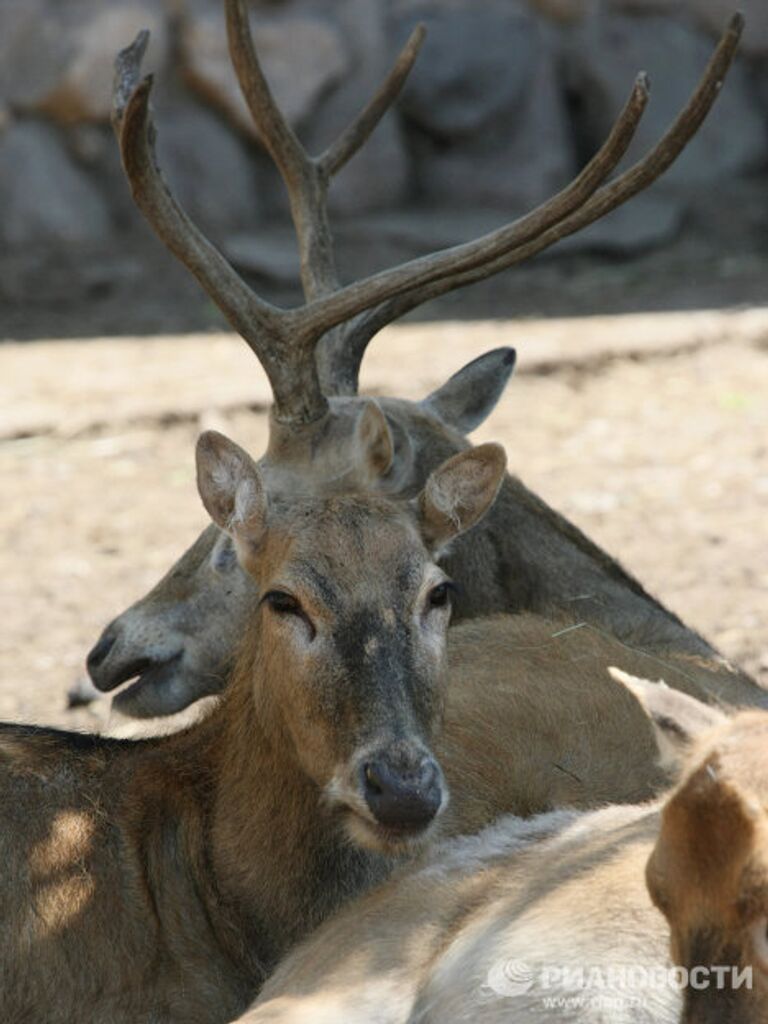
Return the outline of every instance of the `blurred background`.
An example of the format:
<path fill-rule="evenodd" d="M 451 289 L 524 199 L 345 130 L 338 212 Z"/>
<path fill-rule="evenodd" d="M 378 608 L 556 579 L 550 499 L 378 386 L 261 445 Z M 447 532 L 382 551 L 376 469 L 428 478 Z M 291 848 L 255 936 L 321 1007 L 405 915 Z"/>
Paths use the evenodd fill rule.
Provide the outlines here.
<path fill-rule="evenodd" d="M 112 59 L 143 28 L 149 28 L 159 159 L 169 183 L 192 217 L 264 297 L 284 305 L 300 301 L 297 255 L 284 190 L 254 134 L 229 63 L 221 0 L 0 0 L 0 620 L 0 716 L 89 726 L 102 720 L 99 707 L 68 712 L 64 692 L 83 675 L 82 660 L 104 624 L 149 588 L 206 524 L 193 484 L 192 447 L 199 428 L 216 425 L 259 454 L 265 442 L 269 395 L 261 369 L 194 281 L 155 238 L 131 202 L 109 123 Z M 502 440 L 523 480 L 618 558 L 680 615 L 761 679 L 768 680 L 768 2 L 740 0 L 747 22 L 739 57 L 706 124 L 669 174 L 626 206 L 526 265 L 430 303 L 373 342 L 362 377 L 368 391 L 421 398 L 472 357 L 498 344 L 518 347 L 518 372 L 499 408 L 476 438 Z M 262 62 L 279 104 L 311 152 L 322 151 L 373 92 L 416 22 L 426 23 L 428 37 L 399 103 L 333 184 L 331 207 L 342 277 L 350 280 L 412 256 L 473 238 L 529 210 L 568 182 L 604 139 L 640 68 L 651 75 L 651 101 L 628 159 L 652 146 L 683 106 L 732 10 L 730 0 L 252 0 L 252 26 Z"/>
<path fill-rule="evenodd" d="M 399 105 L 335 182 L 330 197 L 344 275 L 357 276 L 411 255 L 471 238 L 530 209 L 565 184 L 603 141 L 640 68 L 651 75 L 652 99 L 629 158 L 634 158 L 658 138 L 686 100 L 734 6 L 732 0 L 253 0 L 252 24 L 263 65 L 282 109 L 312 152 L 321 152 L 375 88 L 415 23 L 427 25 L 428 38 Z M 131 204 L 108 121 L 113 57 L 144 26 L 152 32 L 146 68 L 156 73 L 155 103 L 161 165 L 186 209 L 239 268 L 277 301 L 297 300 L 297 262 L 283 188 L 259 145 L 229 64 L 221 0 L 0 0 L 0 337 L 29 337 L 203 329 L 221 322 L 218 314 L 155 240 Z M 430 306 L 417 316 L 511 316 L 696 307 L 705 293 L 708 306 L 751 301 L 763 293 L 768 247 L 768 7 L 764 0 L 740 0 L 748 19 L 740 56 L 710 119 L 676 166 L 649 192 L 524 270 Z"/>

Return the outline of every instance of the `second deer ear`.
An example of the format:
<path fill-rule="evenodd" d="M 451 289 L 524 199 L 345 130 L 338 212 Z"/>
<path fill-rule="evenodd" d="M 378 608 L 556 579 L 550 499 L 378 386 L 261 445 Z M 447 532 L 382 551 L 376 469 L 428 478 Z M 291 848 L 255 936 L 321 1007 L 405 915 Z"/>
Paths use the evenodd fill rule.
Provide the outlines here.
<path fill-rule="evenodd" d="M 493 350 L 475 359 L 450 377 L 448 381 L 422 401 L 422 407 L 438 416 L 444 422 L 465 434 L 470 433 L 488 417 L 498 402 L 513 372 L 516 360 L 516 353 L 514 349 L 506 347 Z"/>
<path fill-rule="evenodd" d="M 384 414 L 378 404 L 372 400 L 366 400 L 355 426 L 355 457 L 357 464 L 371 481 L 378 479 L 385 475 L 391 468 L 394 456 L 394 441 L 391 430 Z"/>
<path fill-rule="evenodd" d="M 258 543 L 262 538 L 266 525 L 268 501 L 262 476 L 254 461 L 241 447 L 216 431 L 207 431 L 199 437 L 196 452 L 198 490 L 206 510 L 217 525 L 237 540 Z"/>
<path fill-rule="evenodd" d="M 669 769 L 675 769 L 684 758 L 692 743 L 699 737 L 727 720 L 725 713 L 667 685 L 663 681 L 653 682 L 633 676 L 612 666 L 608 671 L 613 678 L 627 688 L 636 698 L 649 718 L 654 731 L 662 767 Z"/>
<path fill-rule="evenodd" d="M 497 444 L 488 443 L 464 451 L 454 456 L 435 470 L 429 477 L 423 490 L 417 501 L 422 535 L 430 550 L 438 554 L 450 541 L 476 524 L 493 504 L 503 479 L 506 467 L 506 456 L 503 448 Z"/>

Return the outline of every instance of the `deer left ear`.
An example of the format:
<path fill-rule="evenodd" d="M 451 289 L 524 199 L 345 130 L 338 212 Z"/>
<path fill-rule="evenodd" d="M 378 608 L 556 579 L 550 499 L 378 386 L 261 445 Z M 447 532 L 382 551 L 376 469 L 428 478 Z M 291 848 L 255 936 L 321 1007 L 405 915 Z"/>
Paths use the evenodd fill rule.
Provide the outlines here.
<path fill-rule="evenodd" d="M 236 540 L 259 543 L 266 527 L 268 501 L 263 479 L 256 464 L 242 448 L 217 431 L 207 431 L 200 436 L 196 450 L 198 488 L 203 504 L 215 523 Z"/>
<path fill-rule="evenodd" d="M 425 543 L 434 554 L 440 553 L 449 542 L 475 525 L 485 514 L 494 502 L 504 477 L 506 466 L 506 456 L 503 448 L 497 444 L 488 443 L 464 451 L 452 457 L 431 474 L 417 502 L 421 530 Z"/>
<path fill-rule="evenodd" d="M 364 403 L 363 409 L 358 418 L 355 427 L 355 456 L 358 463 L 372 482 L 382 477 L 390 470 L 394 457 L 394 441 L 391 430 L 384 414 L 376 401 L 368 399 Z"/>
<path fill-rule="evenodd" d="M 462 433 L 468 434 L 483 422 L 495 408 L 506 386 L 515 367 L 516 353 L 513 348 L 503 347 L 484 354 L 463 367 L 439 388 L 421 401 L 422 407 Z"/>
<path fill-rule="evenodd" d="M 631 692 L 639 702 L 649 719 L 653 729 L 660 756 L 661 767 L 676 768 L 684 758 L 692 743 L 699 737 L 727 720 L 726 714 L 720 710 L 669 686 L 662 681 L 654 682 L 633 676 L 615 667 L 609 667 L 609 674 Z"/>

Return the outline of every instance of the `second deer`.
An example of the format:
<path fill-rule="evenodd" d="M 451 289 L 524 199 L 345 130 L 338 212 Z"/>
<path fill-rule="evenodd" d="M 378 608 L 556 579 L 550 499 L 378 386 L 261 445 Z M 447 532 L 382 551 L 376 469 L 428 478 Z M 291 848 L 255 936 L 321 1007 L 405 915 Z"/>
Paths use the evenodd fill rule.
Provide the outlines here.
<path fill-rule="evenodd" d="M 617 207 L 656 180 L 679 155 L 705 118 L 721 87 L 738 42 L 742 20 L 735 16 L 684 110 L 655 147 L 633 167 L 608 180 L 627 149 L 648 100 L 648 82 L 640 75 L 605 144 L 572 182 L 536 210 L 480 239 L 417 259 L 344 287 L 338 278 L 326 199 L 331 179 L 360 148 L 400 91 L 423 43 L 423 30 L 417 27 L 380 90 L 327 150 L 316 157 L 307 153 L 277 107 L 254 51 L 245 0 L 225 0 L 231 57 L 261 138 L 285 181 L 298 240 L 305 305 L 281 310 L 254 293 L 186 215 L 165 185 L 155 159 L 150 105 L 151 79 L 139 76 L 146 35 L 119 56 L 114 117 L 124 166 L 136 202 L 157 234 L 189 269 L 262 362 L 274 392 L 269 445 L 261 466 L 298 490 L 320 492 L 339 476 L 363 490 L 409 497 L 419 490 L 432 468 L 467 444 L 465 436 L 491 409 L 511 370 L 511 354 L 501 350 L 470 366 L 421 404 L 385 398 L 377 407 L 357 395 L 359 367 L 368 343 L 384 325 L 429 299 L 523 262 Z M 482 527 L 458 543 L 442 563 L 460 586 L 456 604 L 457 619 L 496 612 L 543 612 L 570 623 L 583 622 L 657 658 L 687 657 L 698 695 L 734 703 L 764 704 L 766 695 L 749 677 L 727 665 L 711 646 L 652 597 L 610 557 L 513 477 L 506 477 L 499 501 Z M 225 686 L 254 591 L 220 532 L 211 528 L 148 595 L 108 626 L 88 659 L 95 685 L 106 692 L 133 681 L 116 699 L 122 710 L 137 717 L 170 713 Z"/>

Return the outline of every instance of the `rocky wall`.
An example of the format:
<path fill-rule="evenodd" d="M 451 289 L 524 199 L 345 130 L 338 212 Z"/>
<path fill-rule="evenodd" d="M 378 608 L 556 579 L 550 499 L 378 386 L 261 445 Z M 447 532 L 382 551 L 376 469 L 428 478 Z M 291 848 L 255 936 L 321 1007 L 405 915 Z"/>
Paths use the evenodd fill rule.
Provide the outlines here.
<path fill-rule="evenodd" d="M 335 183 L 330 200 L 337 224 L 365 223 L 385 211 L 392 232 L 417 232 L 411 213 L 434 214 L 430 245 L 460 240 L 463 220 L 514 216 L 541 201 L 568 180 L 604 138 L 639 69 L 650 72 L 653 97 L 630 155 L 654 142 L 679 109 L 696 80 L 730 11 L 724 0 L 274 0 L 252 4 L 252 26 L 265 71 L 283 110 L 311 151 L 322 150 L 373 91 L 415 22 L 424 21 L 429 35 L 401 101 Z M 152 31 L 146 66 L 155 72 L 159 157 L 168 179 L 190 214 L 237 262 L 278 276 L 296 274 L 293 252 L 260 243 L 261 226 L 284 218 L 286 203 L 282 186 L 262 151 L 229 65 L 221 0 L 0 0 L 0 240 L 6 252 L 32 247 L 105 242 L 138 228 L 108 123 L 113 56 L 144 26 Z M 748 19 L 741 55 L 699 137 L 667 177 L 608 224 L 595 226 L 585 240 L 627 251 L 674 235 L 692 195 L 721 194 L 735 181 L 762 175 L 768 168 L 768 2 L 740 0 Z"/>

